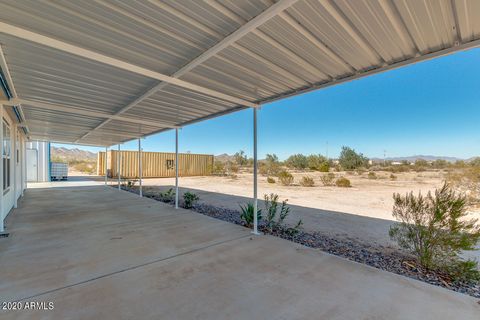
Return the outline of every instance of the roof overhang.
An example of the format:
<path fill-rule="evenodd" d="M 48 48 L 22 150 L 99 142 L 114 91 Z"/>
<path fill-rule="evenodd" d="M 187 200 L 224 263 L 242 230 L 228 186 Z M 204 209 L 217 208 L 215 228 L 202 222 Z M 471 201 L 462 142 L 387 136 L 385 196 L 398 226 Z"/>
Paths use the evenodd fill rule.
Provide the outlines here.
<path fill-rule="evenodd" d="M 30 138 L 60 142 L 108 146 L 247 108 L 255 108 L 261 104 L 333 85 L 477 46 L 480 42 L 480 1 L 471 0 L 407 1 L 356 1 L 282 0 L 276 1 L 216 0 L 182 2 L 152 1 L 132 3 L 128 1 L 85 3 L 73 1 L 0 2 L 0 68 L 12 94 L 0 97 L 0 103 L 17 107 L 24 120 L 22 126 L 27 128 Z"/>

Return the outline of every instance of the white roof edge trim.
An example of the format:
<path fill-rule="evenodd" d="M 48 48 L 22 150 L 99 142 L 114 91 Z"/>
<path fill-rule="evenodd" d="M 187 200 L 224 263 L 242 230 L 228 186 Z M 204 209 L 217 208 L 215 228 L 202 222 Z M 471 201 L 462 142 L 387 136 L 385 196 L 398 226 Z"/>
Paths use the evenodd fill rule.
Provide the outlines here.
<path fill-rule="evenodd" d="M 159 121 L 152 121 L 132 118 L 95 111 L 92 111 L 80 109 L 74 109 L 70 107 L 63 106 L 44 102 L 41 102 L 24 99 L 13 99 L 9 100 L 0 100 L 0 104 L 12 106 L 14 105 L 23 104 L 25 108 L 36 108 L 54 111 L 64 112 L 79 115 L 101 118 L 109 118 L 113 120 L 117 120 L 132 123 L 147 125 L 155 127 L 164 128 L 177 128 L 178 126 L 169 124 Z"/>
<path fill-rule="evenodd" d="M 74 45 L 21 28 L 2 22 L 0 22 L 0 32 L 11 36 L 49 47 L 81 57 L 128 71 L 154 79 L 172 84 L 190 90 L 195 91 L 237 104 L 256 108 L 258 104 L 242 99 L 238 98 L 210 89 L 172 77 L 114 58 Z"/>
<path fill-rule="evenodd" d="M 372 75 L 396 69 L 401 67 L 406 66 L 440 57 L 475 48 L 480 47 L 480 39 L 479 39 L 468 42 L 444 49 L 417 56 L 413 58 L 400 61 L 377 68 L 361 72 L 356 73 L 353 75 L 347 76 L 343 78 L 338 78 L 331 81 L 316 84 L 296 90 L 261 100 L 256 102 L 260 105 L 267 104 L 282 99 L 306 93 L 328 87 L 348 82 Z"/>

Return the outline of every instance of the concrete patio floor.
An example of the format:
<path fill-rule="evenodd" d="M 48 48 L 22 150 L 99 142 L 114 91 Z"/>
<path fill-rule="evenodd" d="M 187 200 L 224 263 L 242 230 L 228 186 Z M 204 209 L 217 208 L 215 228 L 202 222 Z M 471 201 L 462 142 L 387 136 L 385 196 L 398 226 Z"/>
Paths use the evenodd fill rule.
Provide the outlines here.
<path fill-rule="evenodd" d="M 248 229 L 184 210 L 176 210 L 162 203 L 109 187 L 97 186 L 71 186 L 67 188 L 45 188 L 29 189 L 16 210 L 9 215 L 6 223 L 10 237 L 0 239 L 0 301 L 23 301 L 54 302 L 54 310 L 45 311 L 2 311 L 1 319 L 473 319 L 480 319 L 480 305 L 471 297 L 372 268 L 270 236 L 252 237 Z M 58 183 L 49 186 L 62 186 Z"/>

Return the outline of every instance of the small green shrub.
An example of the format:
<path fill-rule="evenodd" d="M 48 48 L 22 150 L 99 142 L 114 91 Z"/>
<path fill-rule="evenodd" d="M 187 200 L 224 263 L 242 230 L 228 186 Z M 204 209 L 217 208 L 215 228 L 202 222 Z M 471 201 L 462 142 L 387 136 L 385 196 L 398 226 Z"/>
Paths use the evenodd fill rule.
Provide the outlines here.
<path fill-rule="evenodd" d="M 351 187 L 351 183 L 350 180 L 344 177 L 341 177 L 336 180 L 335 185 L 338 187 L 342 187 L 347 188 Z"/>
<path fill-rule="evenodd" d="M 172 203 L 173 202 L 175 197 L 175 193 L 173 189 L 174 188 L 171 188 L 167 190 L 168 191 L 162 193 L 162 192 L 159 193 L 158 198 L 160 201 L 168 203 Z"/>
<path fill-rule="evenodd" d="M 282 171 L 278 174 L 278 178 L 281 184 L 285 186 L 289 186 L 293 184 L 294 180 L 293 175 L 288 172 L 284 170 L 285 171 Z"/>
<path fill-rule="evenodd" d="M 267 177 L 267 182 L 271 184 L 277 183 L 276 182 L 276 180 L 272 177 Z"/>
<path fill-rule="evenodd" d="M 445 183 L 442 188 L 435 190 L 434 195 L 429 191 L 425 197 L 420 192 L 417 197 L 411 192 L 403 196 L 397 193 L 393 195 L 394 200 L 393 215 L 399 222 L 390 228 L 389 234 L 401 247 L 410 251 L 417 256 L 419 263 L 427 269 L 439 270 L 450 275 L 455 280 L 469 280 L 476 281 L 480 280 L 480 272 L 477 268 L 477 262 L 470 260 L 464 260 L 458 255 L 463 251 L 474 250 L 480 238 L 480 228 L 477 224 L 477 219 L 468 219 L 467 204 L 467 199 L 464 194 L 459 194 L 452 190 L 449 185 Z"/>
<path fill-rule="evenodd" d="M 308 166 L 308 157 L 302 154 L 293 154 L 295 155 L 291 155 L 285 162 L 285 163 L 288 167 L 297 169 L 302 170 L 306 169 Z"/>
<path fill-rule="evenodd" d="M 319 165 L 318 170 L 318 171 L 323 172 L 329 172 L 330 168 L 330 165 L 328 161 L 324 161 L 326 162 L 323 162 Z"/>
<path fill-rule="evenodd" d="M 196 194 L 189 192 L 185 192 L 183 196 L 184 200 L 184 208 L 188 209 L 192 208 L 195 203 L 199 200 L 199 198 Z"/>
<path fill-rule="evenodd" d="M 226 170 L 225 165 L 223 162 L 219 161 L 215 161 L 213 165 L 213 169 L 212 173 L 215 175 L 223 176 L 226 175 Z"/>
<path fill-rule="evenodd" d="M 335 174 L 331 172 L 324 175 L 322 175 L 320 179 L 323 185 L 326 186 L 333 186 L 335 183 Z"/>
<path fill-rule="evenodd" d="M 241 214 L 240 217 L 243 221 L 247 227 L 253 227 L 254 217 L 254 204 L 252 203 L 248 203 L 244 206 L 240 205 L 241 210 Z M 262 216 L 261 209 L 257 209 L 257 221 L 259 222 L 262 218 Z"/>
<path fill-rule="evenodd" d="M 315 185 L 314 180 L 312 177 L 308 176 L 303 176 L 300 182 L 300 185 L 304 187 L 313 187 Z"/>
<path fill-rule="evenodd" d="M 275 230 L 283 231 L 292 236 L 296 235 L 300 230 L 304 222 L 300 219 L 294 227 L 290 227 L 285 225 L 284 221 L 288 216 L 290 212 L 290 208 L 287 204 L 288 199 L 283 201 L 279 207 L 278 201 L 279 195 L 272 193 L 269 195 L 265 194 L 264 197 L 266 216 L 265 215 L 266 224 L 266 228 L 271 232 Z"/>
<path fill-rule="evenodd" d="M 391 173 L 389 177 L 391 179 L 389 180 L 395 181 L 393 180 L 397 180 L 397 176 L 392 173 Z"/>
<path fill-rule="evenodd" d="M 371 171 L 368 173 L 368 179 L 377 179 L 377 176 L 375 172 Z"/>

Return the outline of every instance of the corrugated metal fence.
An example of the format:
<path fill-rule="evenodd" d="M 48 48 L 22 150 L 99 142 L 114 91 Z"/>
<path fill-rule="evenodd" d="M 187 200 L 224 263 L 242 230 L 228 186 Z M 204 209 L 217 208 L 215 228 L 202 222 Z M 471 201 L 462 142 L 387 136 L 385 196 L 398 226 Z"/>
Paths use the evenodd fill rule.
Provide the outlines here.
<path fill-rule="evenodd" d="M 175 177 L 175 153 L 151 152 L 142 152 L 142 165 L 143 177 L 147 178 L 166 177 Z M 179 176 L 198 176 L 211 175 L 213 167 L 214 158 L 213 155 L 197 154 L 187 154 L 179 153 Z M 124 178 L 136 178 L 139 176 L 138 171 L 138 151 L 120 151 L 120 176 Z M 117 160 L 119 155 L 118 151 L 112 150 L 107 152 L 107 171 L 109 177 L 117 177 Z M 97 160 L 97 175 L 105 175 L 105 152 L 99 152 Z"/>

